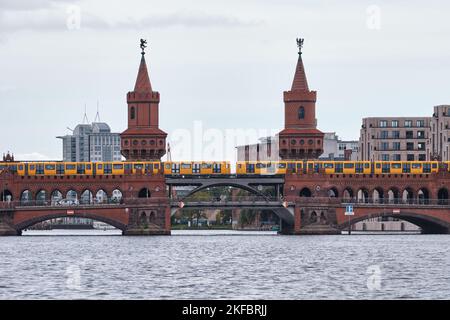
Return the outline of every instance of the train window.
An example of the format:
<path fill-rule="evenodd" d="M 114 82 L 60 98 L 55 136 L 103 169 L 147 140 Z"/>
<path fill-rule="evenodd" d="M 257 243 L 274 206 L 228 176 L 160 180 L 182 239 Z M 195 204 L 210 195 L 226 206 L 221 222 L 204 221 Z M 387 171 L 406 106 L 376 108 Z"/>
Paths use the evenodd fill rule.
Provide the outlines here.
<path fill-rule="evenodd" d="M 166 169 L 170 169 L 171 168 L 170 164 L 166 164 L 165 167 Z"/>
<path fill-rule="evenodd" d="M 131 170 L 132 169 L 132 165 L 130 164 L 125 164 L 124 166 L 125 170 Z"/>
<path fill-rule="evenodd" d="M 238 167 L 239 169 L 243 167 L 242 166 L 241 164 L 238 164 Z"/>
<path fill-rule="evenodd" d="M 86 167 L 87 170 L 91 170 L 91 164 L 87 164 Z"/>
<path fill-rule="evenodd" d="M 55 170 L 55 165 L 51 164 L 47 164 L 46 166 L 45 164 L 45 170 Z"/>
<path fill-rule="evenodd" d="M 364 168 L 368 169 L 369 167 L 370 169 L 370 164 L 369 163 L 365 163 L 364 166 Z"/>
<path fill-rule="evenodd" d="M 424 163 L 423 166 L 423 173 L 431 173 L 431 164 L 429 163 Z"/>
<path fill-rule="evenodd" d="M 419 169 L 423 166 L 419 163 L 413 163 L 412 166 L 413 169 Z"/>
<path fill-rule="evenodd" d="M 288 169 L 294 169 L 295 168 L 295 164 L 293 163 L 288 163 L 287 166 Z"/>
<path fill-rule="evenodd" d="M 75 170 L 76 166 L 75 168 L 75 165 L 71 164 L 67 164 L 69 165 L 66 165 L 66 169 L 69 170 Z"/>
<path fill-rule="evenodd" d="M 101 164 L 97 164 L 97 167 L 100 171 L 103 167 L 103 165 Z"/>
<path fill-rule="evenodd" d="M 279 169 L 283 169 L 286 168 L 286 163 L 279 163 L 278 166 Z"/>
<path fill-rule="evenodd" d="M 19 170 L 23 170 L 24 168 L 24 166 L 22 165 L 20 165 L 18 166 Z"/>
<path fill-rule="evenodd" d="M 157 171 L 159 168 L 159 164 L 154 164 L 154 167 Z"/>
<path fill-rule="evenodd" d="M 345 169 L 353 169 L 354 167 L 354 163 L 345 163 L 344 166 Z"/>
<path fill-rule="evenodd" d="M 403 173 L 410 173 L 411 166 L 410 163 L 403 163 Z"/>
<path fill-rule="evenodd" d="M 332 169 L 334 167 L 333 163 L 324 163 L 324 168 L 327 169 Z"/>
<path fill-rule="evenodd" d="M 256 168 L 266 168 L 266 165 L 263 163 L 257 163 L 256 166 Z"/>
<path fill-rule="evenodd" d="M 211 169 L 212 166 L 210 165 L 212 164 L 204 163 L 202 165 L 202 169 Z"/>
<path fill-rule="evenodd" d="M 122 170 L 123 168 L 123 164 L 114 164 L 113 167 L 114 170 Z"/>
<path fill-rule="evenodd" d="M 335 163 L 335 172 L 338 173 L 343 173 L 343 163 Z"/>
<path fill-rule="evenodd" d="M 432 166 L 433 169 L 436 169 L 437 168 L 437 164 L 435 163 L 433 163 Z M 450 109 L 449 108 L 449 110 L 450 110 Z"/>
<path fill-rule="evenodd" d="M 394 169 L 401 169 L 401 163 L 394 163 L 390 166 Z"/>
<path fill-rule="evenodd" d="M 30 170 L 35 170 L 35 165 L 30 165 Z"/>
<path fill-rule="evenodd" d="M 181 166 L 182 169 L 191 169 L 191 164 L 186 163 L 182 163 Z"/>
<path fill-rule="evenodd" d="M 376 166 L 377 169 L 380 169 L 381 168 L 381 164 L 377 163 Z"/>
<path fill-rule="evenodd" d="M 390 164 L 388 163 L 383 163 L 382 166 L 382 173 L 390 173 Z"/>
<path fill-rule="evenodd" d="M 142 170 L 143 169 L 143 165 L 141 164 L 134 164 L 134 169 L 137 170 Z"/>
<path fill-rule="evenodd" d="M 10 171 L 14 173 L 17 172 L 17 165 L 10 165 L 9 167 Z"/>

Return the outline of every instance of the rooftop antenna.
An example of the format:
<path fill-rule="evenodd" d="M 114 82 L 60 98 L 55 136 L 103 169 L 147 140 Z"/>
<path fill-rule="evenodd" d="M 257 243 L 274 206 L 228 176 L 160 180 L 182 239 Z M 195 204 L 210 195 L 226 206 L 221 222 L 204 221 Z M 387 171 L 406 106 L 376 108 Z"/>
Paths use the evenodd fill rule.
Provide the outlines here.
<path fill-rule="evenodd" d="M 97 99 L 97 112 L 95 117 L 94 122 L 100 122 L 99 107 L 99 102 Z"/>
<path fill-rule="evenodd" d="M 83 120 L 83 124 L 88 124 L 89 120 L 88 122 L 87 112 L 87 108 L 85 103 L 85 110 Z"/>

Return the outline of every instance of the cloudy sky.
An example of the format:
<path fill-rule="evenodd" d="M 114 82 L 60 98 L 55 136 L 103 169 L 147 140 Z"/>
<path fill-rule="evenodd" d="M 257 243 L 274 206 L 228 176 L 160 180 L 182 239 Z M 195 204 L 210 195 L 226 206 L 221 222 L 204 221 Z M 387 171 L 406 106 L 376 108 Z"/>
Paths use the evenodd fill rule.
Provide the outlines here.
<path fill-rule="evenodd" d="M 150 45 L 146 56 L 153 88 L 161 93 L 160 127 L 174 137 L 178 131 L 191 132 L 200 123 L 203 130 L 216 129 L 226 135 L 226 129 L 248 128 L 266 130 L 279 130 L 283 124 L 282 92 L 290 88 L 297 58 L 295 38 L 299 36 L 306 38 L 303 55 L 310 88 L 318 91 L 317 114 L 319 130 L 336 132 L 343 139 L 358 139 L 362 116 L 430 116 L 434 105 L 450 103 L 450 21 L 448 17 L 450 2 L 443 0 L 416 1 L 358 0 L 343 1 L 319 0 L 279 0 L 275 1 L 235 0 L 156 1 L 142 0 L 112 1 L 0 0 L 0 152 L 12 151 L 22 158 L 61 158 L 62 142 L 55 137 L 69 133 L 68 129 L 81 122 L 86 104 L 89 119 L 93 120 L 99 100 L 101 120 L 109 123 L 114 131 L 122 132 L 126 125 L 126 92 L 133 88 L 140 57 L 139 38 L 147 38 Z M 234 153 L 231 146 L 225 152 Z"/>

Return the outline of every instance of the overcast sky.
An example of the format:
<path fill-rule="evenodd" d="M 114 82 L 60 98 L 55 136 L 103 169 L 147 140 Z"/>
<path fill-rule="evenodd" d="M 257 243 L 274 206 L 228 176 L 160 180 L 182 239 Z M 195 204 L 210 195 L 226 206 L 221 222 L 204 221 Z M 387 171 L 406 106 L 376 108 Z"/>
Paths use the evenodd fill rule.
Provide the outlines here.
<path fill-rule="evenodd" d="M 140 57 L 139 38 L 147 38 L 150 46 L 146 57 L 153 89 L 161 93 L 160 127 L 170 135 L 180 129 L 193 130 L 195 121 L 200 121 L 204 129 L 247 128 L 277 130 L 283 126 L 283 109 L 282 92 L 290 88 L 297 58 L 296 37 L 305 37 L 303 56 L 310 89 L 318 91 L 317 112 L 318 128 L 326 132 L 335 131 L 342 139 L 358 139 L 362 116 L 431 116 L 433 105 L 450 104 L 450 3 L 444 0 L 412 1 L 374 1 L 278 0 L 274 1 L 240 0 L 151 1 L 147 0 L 101 1 L 0 0 L 0 152 L 12 151 L 23 159 L 32 157 L 58 159 L 62 158 L 62 143 L 56 136 L 71 133 L 65 128 L 81 123 L 86 103 L 89 120 L 95 119 L 97 99 L 100 104 L 101 120 L 109 123 L 113 131 L 120 132 L 126 128 L 126 93 L 133 89 Z M 233 154 L 233 147 L 226 151 Z"/>

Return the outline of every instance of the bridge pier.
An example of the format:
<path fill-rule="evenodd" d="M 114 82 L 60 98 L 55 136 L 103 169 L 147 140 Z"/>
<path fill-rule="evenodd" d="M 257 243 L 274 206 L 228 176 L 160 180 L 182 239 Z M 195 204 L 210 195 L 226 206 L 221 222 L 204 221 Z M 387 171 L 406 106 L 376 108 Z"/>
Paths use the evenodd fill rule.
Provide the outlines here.
<path fill-rule="evenodd" d="M 14 210 L 0 210 L 0 236 L 16 236 L 21 235 L 21 232 L 16 230 L 12 225 L 13 225 L 12 220 L 13 222 Z"/>
<path fill-rule="evenodd" d="M 122 234 L 128 236 L 141 236 L 164 235 L 170 235 L 171 231 L 170 206 L 164 206 L 166 207 L 147 208 L 149 207 L 140 208 L 136 208 L 130 209 L 129 216 L 129 223 L 126 228 L 126 229 L 122 231 Z"/>

